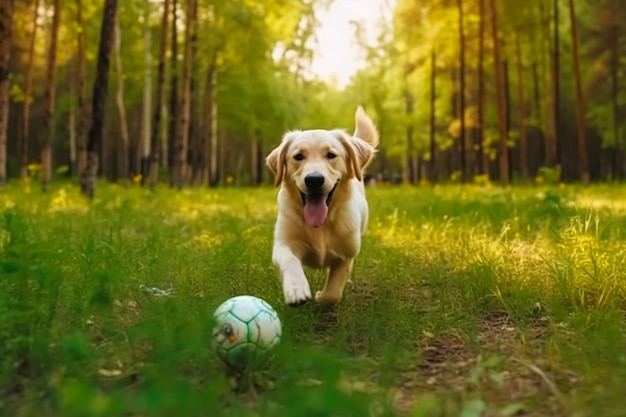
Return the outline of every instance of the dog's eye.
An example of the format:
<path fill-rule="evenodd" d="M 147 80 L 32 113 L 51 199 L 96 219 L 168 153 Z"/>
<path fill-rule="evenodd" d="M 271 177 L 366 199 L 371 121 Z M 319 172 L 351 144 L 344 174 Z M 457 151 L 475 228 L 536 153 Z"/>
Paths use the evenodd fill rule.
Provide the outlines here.
<path fill-rule="evenodd" d="M 303 154 L 299 153 L 294 156 L 294 160 L 299 161 L 303 160 L 304 158 Z"/>
<path fill-rule="evenodd" d="M 327 158 L 330 159 L 334 159 L 336 156 L 337 155 L 331 152 L 330 151 L 327 155 Z"/>

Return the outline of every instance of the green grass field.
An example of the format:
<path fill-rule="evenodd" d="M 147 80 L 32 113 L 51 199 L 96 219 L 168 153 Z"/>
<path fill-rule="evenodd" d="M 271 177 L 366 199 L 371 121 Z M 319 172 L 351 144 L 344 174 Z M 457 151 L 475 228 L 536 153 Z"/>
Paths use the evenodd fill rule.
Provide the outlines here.
<path fill-rule="evenodd" d="M 143 189 L 101 185 L 92 204 L 82 199 L 75 187 L 58 184 L 45 196 L 36 189 L 24 193 L 15 185 L 0 193 L 0 412 L 2 416 L 208 416 L 336 417 L 351 416 L 626 416 L 626 344 L 624 311 L 626 296 L 626 186 L 485 188 L 453 186 L 434 188 L 370 188 L 370 226 L 343 302 L 330 312 L 311 302 L 297 309 L 283 306 L 282 293 L 271 259 L 272 230 L 276 211 L 274 189 L 158 190 L 155 195 Z M 224 299 L 243 293 L 263 297 L 277 309 L 283 323 L 284 337 L 272 360 L 254 372 L 238 375 L 226 371 L 211 349 L 212 312 Z M 155 296 L 144 287 L 172 288 L 170 297 Z M 313 289 L 320 287 L 323 276 L 309 270 Z"/>

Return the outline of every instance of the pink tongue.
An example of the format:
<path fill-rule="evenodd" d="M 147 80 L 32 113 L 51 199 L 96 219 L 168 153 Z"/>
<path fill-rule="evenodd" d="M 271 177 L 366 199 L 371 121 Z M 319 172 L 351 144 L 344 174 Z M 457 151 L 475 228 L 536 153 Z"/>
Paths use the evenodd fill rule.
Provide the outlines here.
<path fill-rule="evenodd" d="M 312 227 L 318 227 L 324 224 L 327 216 L 328 210 L 325 200 L 326 200 L 326 196 L 313 197 L 313 198 L 308 196 L 305 203 L 304 208 L 304 214 L 305 220 L 308 225 Z"/>

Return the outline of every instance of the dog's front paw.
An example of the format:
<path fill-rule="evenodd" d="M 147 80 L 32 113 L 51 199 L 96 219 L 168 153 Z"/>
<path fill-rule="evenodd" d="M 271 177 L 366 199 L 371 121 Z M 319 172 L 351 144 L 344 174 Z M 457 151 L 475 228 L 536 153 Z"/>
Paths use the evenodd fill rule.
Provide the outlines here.
<path fill-rule="evenodd" d="M 321 291 L 317 291 L 315 295 L 315 300 L 320 304 L 328 306 L 333 306 L 337 304 L 341 299 L 341 295 L 337 294 L 331 294 L 327 292 Z"/>
<path fill-rule="evenodd" d="M 311 299 L 311 292 L 309 284 L 305 277 L 301 279 L 293 280 L 285 280 L 283 283 L 283 288 L 285 301 L 289 306 L 296 307 L 300 306 L 304 304 Z"/>

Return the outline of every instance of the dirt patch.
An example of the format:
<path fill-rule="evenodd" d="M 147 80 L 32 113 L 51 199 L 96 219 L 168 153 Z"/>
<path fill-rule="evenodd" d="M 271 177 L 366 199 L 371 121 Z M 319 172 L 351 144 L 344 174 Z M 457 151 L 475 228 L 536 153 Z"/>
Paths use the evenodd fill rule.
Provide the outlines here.
<path fill-rule="evenodd" d="M 469 338 L 462 334 L 453 332 L 438 335 L 426 334 L 417 344 L 419 354 L 417 365 L 403 373 L 398 382 L 395 403 L 397 411 L 403 414 L 409 411 L 416 399 L 427 393 L 434 393 L 455 401 L 461 406 L 462 398 L 478 395 L 488 404 L 496 407 L 514 403 L 524 404 L 527 408 L 520 408 L 518 416 L 533 415 L 560 416 L 568 413 L 563 395 L 578 383 L 578 376 L 570 371 L 561 369 L 557 364 L 550 362 L 546 356 L 544 339 L 550 334 L 549 319 L 541 317 L 533 324 L 522 329 L 505 313 L 493 312 L 483 317 L 478 324 L 477 344 L 469 344 Z"/>
<path fill-rule="evenodd" d="M 421 395 L 427 392 L 446 390 L 450 390 L 455 392 L 462 391 L 465 385 L 465 379 L 468 372 L 475 362 L 475 357 L 469 346 L 468 340 L 461 334 L 453 332 L 437 335 L 437 336 L 427 333 L 421 341 L 416 346 L 420 354 L 419 359 L 416 365 L 402 374 L 394 400 L 396 409 L 401 413 L 408 412 L 416 399 Z"/>

